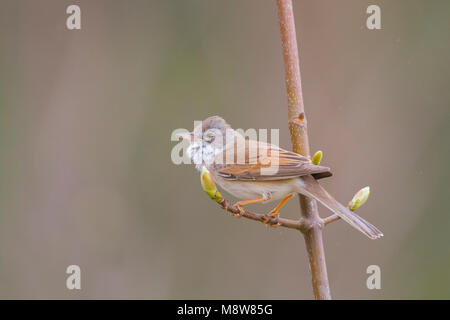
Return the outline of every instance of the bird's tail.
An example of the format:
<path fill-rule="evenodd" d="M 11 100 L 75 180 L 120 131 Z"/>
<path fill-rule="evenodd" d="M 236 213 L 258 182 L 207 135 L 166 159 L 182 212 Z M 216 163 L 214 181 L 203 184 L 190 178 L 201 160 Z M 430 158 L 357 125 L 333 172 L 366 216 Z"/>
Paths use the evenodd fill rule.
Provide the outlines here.
<path fill-rule="evenodd" d="M 360 217 L 337 201 L 311 176 L 303 176 L 298 181 L 297 188 L 297 192 L 314 199 L 318 201 L 349 224 L 372 239 L 376 239 L 383 236 L 382 232 L 374 226 Z"/>

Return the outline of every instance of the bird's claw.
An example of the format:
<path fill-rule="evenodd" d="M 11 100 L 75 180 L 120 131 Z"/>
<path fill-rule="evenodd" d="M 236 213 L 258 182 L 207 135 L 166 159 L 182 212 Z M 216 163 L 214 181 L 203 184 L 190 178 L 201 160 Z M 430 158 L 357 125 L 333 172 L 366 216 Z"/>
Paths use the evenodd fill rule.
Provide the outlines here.
<path fill-rule="evenodd" d="M 279 219 L 278 218 L 280 214 L 280 212 L 271 212 L 268 214 L 271 218 L 275 219 Z"/>
<path fill-rule="evenodd" d="M 271 212 L 269 213 L 264 215 L 263 218 L 263 223 L 272 228 L 277 228 L 281 225 L 280 224 L 279 222 L 273 223 L 272 224 L 271 219 L 278 219 L 279 215 L 279 213 L 275 212 Z"/>
<path fill-rule="evenodd" d="M 234 206 L 238 209 L 239 213 L 232 213 L 233 216 L 237 218 L 239 218 L 243 215 L 245 211 L 241 205 L 237 204 Z"/>

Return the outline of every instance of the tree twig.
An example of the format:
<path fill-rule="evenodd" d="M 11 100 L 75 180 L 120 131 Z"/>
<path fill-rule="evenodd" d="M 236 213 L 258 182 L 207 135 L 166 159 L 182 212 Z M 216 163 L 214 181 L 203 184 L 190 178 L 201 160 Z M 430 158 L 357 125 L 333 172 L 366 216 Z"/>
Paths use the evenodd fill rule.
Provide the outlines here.
<path fill-rule="evenodd" d="M 293 9 L 291 0 L 277 0 L 277 5 L 281 34 L 283 54 L 285 69 L 285 79 L 288 98 L 288 114 L 289 126 L 293 147 L 293 151 L 304 156 L 310 156 L 309 141 L 307 131 L 307 120 L 305 115 L 301 83 L 300 70 Z M 306 230 L 302 230 L 304 237 L 310 265 L 314 295 L 316 299 L 331 299 L 322 235 L 322 230 L 324 225 L 323 220 L 319 217 L 317 205 L 315 200 L 299 195 L 300 201 L 302 219 L 308 227 Z"/>
<path fill-rule="evenodd" d="M 234 216 L 239 217 L 243 217 L 252 220 L 261 222 L 270 226 L 277 227 L 279 226 L 298 230 L 303 231 L 308 229 L 307 223 L 304 219 L 294 220 L 279 217 L 275 218 L 265 214 L 254 213 L 244 209 L 241 211 L 229 201 L 222 197 L 222 200 L 218 202 L 221 207 L 225 210 L 229 212 Z"/>
<path fill-rule="evenodd" d="M 333 214 L 329 216 L 328 217 L 323 219 L 323 222 L 325 226 L 328 225 L 328 224 L 341 219 L 340 217 L 335 214 Z"/>

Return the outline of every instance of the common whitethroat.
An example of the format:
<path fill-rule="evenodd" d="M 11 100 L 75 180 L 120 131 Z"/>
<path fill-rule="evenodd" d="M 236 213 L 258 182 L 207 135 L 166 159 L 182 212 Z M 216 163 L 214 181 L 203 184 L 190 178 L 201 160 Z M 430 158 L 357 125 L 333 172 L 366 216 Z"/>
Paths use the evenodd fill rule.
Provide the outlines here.
<path fill-rule="evenodd" d="M 199 171 L 204 165 L 211 173 L 215 181 L 226 191 L 240 200 L 234 205 L 242 211 L 242 206 L 249 204 L 265 202 L 282 199 L 279 205 L 269 213 L 273 217 L 277 217 L 282 206 L 296 193 L 315 199 L 352 226 L 373 240 L 383 236 L 381 231 L 337 201 L 318 183 L 318 179 L 331 176 L 330 168 L 312 164 L 309 158 L 293 152 L 285 150 L 273 144 L 247 139 L 228 125 L 225 120 L 218 116 L 213 116 L 206 119 L 191 132 L 179 135 L 180 139 L 188 140 L 190 144 L 187 150 L 187 154 L 194 162 Z"/>

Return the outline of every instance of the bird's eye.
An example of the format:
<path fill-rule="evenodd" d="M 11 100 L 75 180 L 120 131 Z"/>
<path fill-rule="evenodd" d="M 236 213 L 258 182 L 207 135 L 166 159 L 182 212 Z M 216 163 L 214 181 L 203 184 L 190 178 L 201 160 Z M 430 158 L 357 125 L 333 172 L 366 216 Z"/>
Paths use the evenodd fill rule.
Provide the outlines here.
<path fill-rule="evenodd" d="M 209 142 L 213 142 L 215 138 L 215 135 L 211 132 L 206 132 L 204 136 L 204 139 Z"/>

